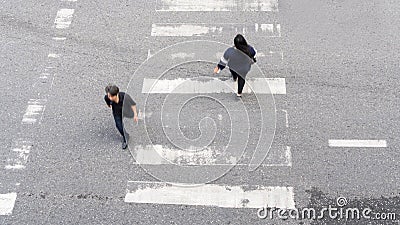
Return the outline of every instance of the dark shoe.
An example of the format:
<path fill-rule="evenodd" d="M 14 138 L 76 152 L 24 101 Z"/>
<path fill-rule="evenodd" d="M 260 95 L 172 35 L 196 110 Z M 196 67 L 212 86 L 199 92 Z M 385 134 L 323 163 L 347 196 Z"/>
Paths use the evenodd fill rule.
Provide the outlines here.
<path fill-rule="evenodd" d="M 122 145 L 122 149 L 126 149 L 128 146 L 127 142 L 123 142 Z"/>

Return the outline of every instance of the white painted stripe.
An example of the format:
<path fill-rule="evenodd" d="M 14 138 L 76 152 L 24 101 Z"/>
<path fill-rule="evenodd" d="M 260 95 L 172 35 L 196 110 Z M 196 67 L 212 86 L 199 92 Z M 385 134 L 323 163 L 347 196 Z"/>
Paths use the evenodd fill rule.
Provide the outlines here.
<path fill-rule="evenodd" d="M 57 15 L 54 22 L 57 29 L 65 29 L 69 27 L 72 22 L 72 18 L 74 13 L 74 9 L 60 9 L 57 13 Z"/>
<path fill-rule="evenodd" d="M 285 114 L 285 124 L 286 128 L 289 128 L 289 122 L 288 115 L 288 111 L 286 110 L 282 110 Z"/>
<path fill-rule="evenodd" d="M 287 164 L 287 166 L 292 167 L 292 155 L 290 146 L 286 146 L 285 157 Z"/>
<path fill-rule="evenodd" d="M 25 161 L 27 161 L 28 156 L 30 152 L 32 145 L 26 144 L 23 145 L 19 148 L 15 148 L 11 151 L 17 152 L 15 153 L 18 153 L 19 157 L 20 158 L 24 160 Z"/>
<path fill-rule="evenodd" d="M 44 104 L 48 101 L 45 99 L 30 99 L 28 102 L 28 104 L 36 104 L 37 105 Z"/>
<path fill-rule="evenodd" d="M 50 53 L 49 55 L 48 53 L 48 58 L 59 58 L 60 56 L 60 54 Z"/>
<path fill-rule="evenodd" d="M 14 143 L 16 147 L 12 149 L 13 154 L 14 152 L 14 157 L 12 158 L 6 159 L 9 164 L 5 166 L 5 169 L 10 170 L 21 169 L 25 169 L 25 165 L 27 162 L 32 146 L 32 142 L 24 140 L 19 140 Z"/>
<path fill-rule="evenodd" d="M 32 124 L 36 123 L 37 119 L 40 117 L 43 112 L 45 107 L 44 105 L 46 101 L 45 99 L 29 99 L 31 100 L 27 103 L 30 105 L 28 105 L 25 113 L 22 120 L 22 124 Z"/>
<path fill-rule="evenodd" d="M 0 215 L 11 215 L 14 207 L 17 195 L 17 193 L 13 193 L 15 192 L 11 193 L 5 194 L 0 194 Z"/>
<path fill-rule="evenodd" d="M 40 115 L 44 108 L 44 106 L 40 105 L 28 105 L 26 112 L 23 117 L 22 122 L 24 124 L 32 124 L 36 122 L 37 120 L 38 119 L 34 117 L 36 117 L 39 115 Z"/>
<path fill-rule="evenodd" d="M 332 147 L 351 147 L 355 148 L 360 147 L 358 148 L 364 147 L 379 148 L 383 148 L 387 147 L 387 143 L 386 140 L 329 140 L 329 146 Z"/>
<path fill-rule="evenodd" d="M 6 165 L 5 168 L 7 170 L 21 170 L 26 168 L 26 166 L 20 164 L 17 164 L 13 165 Z"/>
<path fill-rule="evenodd" d="M 188 166 L 189 165 L 217 165 L 217 160 L 219 161 L 218 165 L 221 165 L 221 160 L 223 165 L 235 165 L 238 159 L 235 157 L 231 157 L 223 159 L 222 154 L 225 149 L 222 147 L 219 149 L 215 147 L 200 148 L 192 147 L 188 149 L 184 150 L 178 149 L 173 149 L 160 145 L 148 145 L 146 146 L 136 145 L 133 152 L 134 157 L 138 164 L 157 165 L 174 163 L 175 164 Z"/>
<path fill-rule="evenodd" d="M 207 184 L 199 186 L 186 186 L 190 184 L 182 184 L 174 185 L 158 182 L 148 182 L 132 181 L 128 183 L 128 189 L 125 198 L 125 202 L 132 203 L 170 204 L 179 205 L 212 206 L 227 208 L 257 208 L 266 207 L 288 209 L 295 209 L 294 192 L 292 187 L 284 187 L 248 186 L 232 186 L 211 184 Z"/>
<path fill-rule="evenodd" d="M 257 26 L 246 24 L 212 24 L 190 23 L 159 23 L 157 24 L 152 24 L 151 36 L 159 36 L 163 37 L 167 36 L 174 37 L 206 36 L 225 35 L 230 33 L 233 34 L 240 32 L 243 34 L 256 34 L 261 37 L 281 37 L 280 24 L 261 24 L 258 28 L 258 23 Z"/>
<path fill-rule="evenodd" d="M 245 162 L 238 163 L 239 159 L 230 155 L 231 156 L 225 156 L 226 149 L 221 146 L 219 150 L 215 147 L 210 147 L 196 151 L 194 151 L 194 147 L 188 150 L 173 149 L 160 145 L 148 145 L 144 146 L 140 145 L 136 145 L 133 150 L 133 156 L 135 160 L 134 164 L 141 165 L 169 165 L 171 164 L 189 166 L 233 166 L 231 165 L 240 166 L 249 166 L 249 163 L 243 163 Z M 291 148 L 287 146 L 275 150 L 271 150 L 263 164 L 260 166 L 271 167 L 292 167 L 292 161 Z M 244 155 L 241 160 L 246 158 Z M 259 166 L 254 164 L 253 166 Z"/>
<path fill-rule="evenodd" d="M 157 0 L 156 11 L 267 11 L 278 12 L 278 0 L 249 0 L 245 1 L 229 0 L 204 0 L 200 1 L 186 0 Z"/>
<path fill-rule="evenodd" d="M 165 80 L 149 79 L 145 78 L 143 84 L 142 93 L 177 93 L 181 94 L 196 93 L 232 93 L 232 91 L 236 89 L 237 84 L 230 80 L 222 81 L 217 78 L 211 78 L 205 81 L 194 80 L 190 79 L 183 79 L 181 78 L 173 80 Z M 270 93 L 275 94 L 286 94 L 286 85 L 285 78 L 254 78 L 246 80 L 246 84 L 243 90 L 243 93 L 250 93 L 253 91 L 259 94 L 266 94 Z M 265 86 L 268 82 L 269 89 Z"/>
<path fill-rule="evenodd" d="M 66 37 L 54 37 L 51 39 L 58 41 L 62 41 L 66 40 Z"/>
<path fill-rule="evenodd" d="M 201 165 L 204 166 L 219 166 L 217 167 L 225 166 L 229 167 L 229 168 L 233 166 L 238 167 L 248 167 L 252 166 L 259 167 L 292 167 L 292 163 L 285 159 L 285 160 L 289 162 L 279 163 L 267 163 L 263 162 L 262 164 L 258 164 L 242 163 L 231 164 L 229 163 L 217 163 L 206 165 Z M 151 163 L 148 163 L 132 162 L 132 164 L 137 165 L 171 165 L 171 163 L 167 164 L 163 163 L 154 163 L 154 160 L 150 161 L 147 161 Z M 186 166 L 199 166 L 198 164 L 196 165 L 192 164 L 194 165 L 183 165 Z"/>

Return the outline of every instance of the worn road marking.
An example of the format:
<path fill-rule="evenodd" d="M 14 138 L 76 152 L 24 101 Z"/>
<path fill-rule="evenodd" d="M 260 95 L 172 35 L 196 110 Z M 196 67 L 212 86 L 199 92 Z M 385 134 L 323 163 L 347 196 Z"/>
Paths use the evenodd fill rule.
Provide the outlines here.
<path fill-rule="evenodd" d="M 175 185 L 159 182 L 129 181 L 125 198 L 125 202 L 132 203 L 170 204 L 180 205 L 213 206 L 227 208 L 257 208 L 266 207 L 288 209 L 294 209 L 295 207 L 293 187 L 265 186 L 258 185 L 250 186 L 232 186 L 212 184 L 208 184 L 197 186 L 186 186 L 190 184 L 179 184 Z"/>
<path fill-rule="evenodd" d="M 177 149 L 173 149 L 160 145 L 148 145 L 144 147 L 140 145 L 136 145 L 133 151 L 135 160 L 141 164 L 155 165 L 170 164 L 170 163 L 184 165 L 214 165 L 222 163 L 228 165 L 234 165 L 237 161 L 236 157 L 225 158 L 221 156 L 224 146 L 219 149 L 215 147 L 209 147 L 202 149 L 196 150 L 195 146 L 188 150 Z M 215 155 L 219 155 L 218 159 Z"/>
<path fill-rule="evenodd" d="M 17 195 L 18 194 L 14 192 L 12 193 L 4 194 L 0 194 L 0 215 L 11 215 L 14 207 Z"/>
<path fill-rule="evenodd" d="M 286 128 L 289 128 L 289 123 L 288 114 L 287 110 L 282 110 L 285 114 L 285 124 Z"/>
<path fill-rule="evenodd" d="M 59 58 L 60 56 L 60 54 L 50 53 L 49 55 L 48 53 L 48 58 Z"/>
<path fill-rule="evenodd" d="M 71 25 L 74 12 L 74 9 L 60 9 L 57 13 L 55 20 L 55 22 L 54 22 L 57 29 L 65 29 L 69 27 Z"/>
<path fill-rule="evenodd" d="M 259 11 L 278 12 L 278 0 L 249 0 L 245 1 L 227 0 L 204 0 L 200 1 L 186 0 L 158 0 L 156 6 L 156 11 Z"/>
<path fill-rule="evenodd" d="M 8 165 L 5 165 L 5 169 L 24 169 L 28 159 L 32 146 L 33 145 L 31 141 L 21 140 L 17 140 L 19 141 L 15 141 L 15 146 L 12 150 L 13 157 L 8 159 L 7 160 Z"/>
<path fill-rule="evenodd" d="M 66 40 L 66 37 L 53 37 L 52 39 L 56 41 L 62 41 Z"/>
<path fill-rule="evenodd" d="M 40 118 L 44 110 L 47 99 L 30 99 L 28 103 L 28 105 L 25 114 L 23 115 L 22 124 L 32 124 L 36 123 L 38 118 Z"/>
<path fill-rule="evenodd" d="M 172 37 L 176 37 L 205 36 L 225 35 L 230 34 L 235 34 L 239 32 L 243 34 L 255 35 L 263 37 L 281 37 L 281 29 L 280 24 L 228 24 L 230 23 L 222 24 L 218 24 L 184 23 L 159 23 L 157 24 L 152 24 L 151 36 Z"/>
<path fill-rule="evenodd" d="M 194 152 L 194 146 L 191 150 L 173 149 L 160 145 L 148 145 L 146 146 L 136 145 L 132 151 L 133 156 L 135 160 L 134 164 L 143 165 L 168 165 L 172 164 L 176 165 L 193 166 L 205 165 L 208 166 L 249 166 L 249 163 L 245 163 L 242 159 L 239 163 L 239 158 L 230 156 L 223 155 L 226 150 L 223 145 L 219 150 L 215 147 L 208 147 Z M 292 156 L 290 146 L 282 147 L 271 149 L 262 165 L 260 166 L 269 167 L 292 167 Z"/>

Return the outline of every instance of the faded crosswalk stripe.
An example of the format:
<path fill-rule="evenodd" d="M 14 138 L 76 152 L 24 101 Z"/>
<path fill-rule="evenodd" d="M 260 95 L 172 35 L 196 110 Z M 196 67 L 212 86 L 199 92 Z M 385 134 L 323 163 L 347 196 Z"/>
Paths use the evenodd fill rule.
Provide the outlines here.
<path fill-rule="evenodd" d="M 372 148 L 383 148 L 387 147 L 387 145 L 386 140 L 329 140 L 329 146 L 332 147 L 356 147 L 361 148 L 365 147 Z"/>
<path fill-rule="evenodd" d="M 72 22 L 72 18 L 74 13 L 74 9 L 60 9 L 57 13 L 57 15 L 54 22 L 57 29 L 65 29 L 69 27 L 70 26 Z"/>
<path fill-rule="evenodd" d="M 265 11 L 278 12 L 278 0 L 249 0 L 245 1 L 229 0 L 204 0 L 200 1 L 186 0 L 157 0 L 156 11 Z"/>
<path fill-rule="evenodd" d="M 11 215 L 14 207 L 17 195 L 17 193 L 13 192 L 12 193 L 2 194 L 0 194 L 0 215 Z"/>
<path fill-rule="evenodd" d="M 175 185 L 159 182 L 128 181 L 127 193 L 125 197 L 125 202 L 132 203 L 172 204 L 177 205 L 190 205 L 213 206 L 227 208 L 257 208 L 266 207 L 288 209 L 294 209 L 295 207 L 293 187 L 267 186 L 256 185 L 236 186 L 232 186 L 216 184 L 208 184 L 196 186 L 184 186 L 179 184 Z"/>
<path fill-rule="evenodd" d="M 265 24 L 261 23 L 249 24 L 232 24 L 226 23 L 220 24 L 216 23 L 212 24 L 198 23 L 158 23 L 152 24 L 151 35 L 152 36 L 169 37 L 167 36 L 178 37 L 203 36 L 211 36 L 225 34 L 235 34 L 239 32 L 245 35 L 256 35 L 262 37 L 281 37 L 281 29 L 280 24 Z"/>
<path fill-rule="evenodd" d="M 179 93 L 183 94 L 198 93 L 231 93 L 237 86 L 234 82 L 230 80 L 222 81 L 217 78 L 211 78 L 204 80 L 200 80 L 180 78 L 172 80 L 165 80 L 149 79 L 145 78 L 143 84 L 142 93 Z M 254 92 L 258 94 L 286 94 L 286 87 L 285 78 L 253 78 L 247 80 L 244 88 L 242 93 L 249 93 Z M 269 88 L 266 87 L 267 84 Z"/>

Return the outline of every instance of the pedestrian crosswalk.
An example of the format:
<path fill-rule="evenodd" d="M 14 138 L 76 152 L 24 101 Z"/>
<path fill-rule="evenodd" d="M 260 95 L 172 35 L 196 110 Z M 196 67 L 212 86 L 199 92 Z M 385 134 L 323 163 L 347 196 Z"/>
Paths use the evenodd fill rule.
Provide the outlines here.
<path fill-rule="evenodd" d="M 351 168 L 361 172 L 367 163 L 367 173 L 377 169 L 371 163 L 377 158 L 388 165 L 372 174 L 380 175 L 397 167 L 390 152 L 396 140 L 377 136 L 383 128 L 364 122 L 377 116 L 362 113 L 356 122 L 352 123 L 354 116 L 344 117 L 343 123 L 337 122 L 336 114 L 343 115 L 339 107 L 328 114 L 315 104 L 342 106 L 341 95 L 331 95 L 338 90 L 337 84 L 324 93 L 317 87 L 327 65 L 338 62 L 349 49 L 339 48 L 335 59 L 307 67 L 309 60 L 300 57 L 311 54 L 313 59 L 324 56 L 312 43 L 325 37 L 323 45 L 334 42 L 325 38 L 333 33 L 318 26 L 307 29 L 292 29 L 305 24 L 316 24 L 308 14 L 316 9 L 277 0 L 154 0 L 142 2 L 119 2 L 101 5 L 92 13 L 94 2 L 78 3 L 76 11 L 72 0 L 61 0 L 61 10 L 51 7 L 55 20 L 50 21 L 53 28 L 47 38 L 51 38 L 43 53 L 39 48 L 36 57 L 23 69 L 35 67 L 31 72 L 38 76 L 33 84 L 34 94 L 26 97 L 23 107 L 14 114 L 21 128 L 8 132 L 12 137 L 5 143 L 1 166 L 2 176 L 0 183 L 0 224 L 30 222 L 32 217 L 52 223 L 65 220 L 65 214 L 74 214 L 69 221 L 81 221 L 83 217 L 87 223 L 105 220 L 99 214 L 124 223 L 218 223 L 257 224 L 261 223 L 288 224 L 288 220 L 278 221 L 258 220 L 254 209 L 267 208 L 291 209 L 321 206 L 320 196 L 330 195 L 326 202 L 336 203 L 331 194 L 354 195 L 373 200 L 356 187 L 383 186 L 370 195 L 389 194 L 393 185 L 381 185 L 394 179 L 388 175 L 375 182 L 370 179 L 354 179 L 350 176 Z M 121 151 L 118 133 L 114 133 L 113 121 L 95 122 L 109 114 L 100 115 L 95 105 L 103 100 L 93 101 L 81 115 L 72 114 L 80 93 L 103 97 L 102 85 L 112 81 L 124 89 L 129 76 L 135 77 L 130 84 L 141 97 L 132 96 L 138 104 L 139 122 L 133 123 L 131 117 L 127 126 L 134 126 L 129 151 Z M 236 98 L 237 83 L 232 79 L 228 68 L 215 75 L 212 71 L 226 48 L 233 45 L 233 37 L 238 33 L 244 34 L 249 43 L 257 49 L 257 60 L 246 80 L 243 97 Z M 268 154 L 253 154 L 263 131 L 268 132 L 273 142 L 265 141 L 260 149 L 269 150 Z M 144 51 L 148 51 L 146 74 L 137 79 L 132 72 L 145 57 Z M 49 99 L 47 88 L 55 82 L 55 86 L 62 87 L 57 95 Z M 263 108 L 268 108 L 270 117 L 265 130 L 261 128 Z M 48 206 L 62 209 L 55 217 L 40 209 Z M 358 104 L 356 112 L 375 104 L 375 99 Z M 235 137 L 231 148 L 226 148 L 232 131 L 245 133 Z M 26 33 L 26 27 L 18 27 L 10 13 L 10 27 Z M 270 105 L 259 105 L 259 96 L 268 96 Z M 367 157 L 360 165 L 358 152 L 354 153 L 357 148 Z M 370 128 L 376 129 L 369 138 L 364 136 Z M 17 52 L 10 51 L 20 60 L 25 58 Z M 344 114 L 352 111 L 352 107 L 344 107 Z M 207 144 L 204 136 L 215 138 Z M 69 101 L 58 105 L 60 97 Z M 232 124 L 244 124 L 232 130 Z M 357 23 L 347 28 L 357 30 Z M 318 101 L 305 102 L 314 96 Z M 332 179 L 319 179 L 332 174 Z M 40 61 L 47 57 L 50 63 Z M 339 14 L 350 12 L 340 9 Z M 333 81 L 344 78 L 338 75 Z M 304 73 L 311 76 L 304 79 Z M 349 130 L 343 134 L 343 127 Z M 332 79 L 322 84 L 332 83 Z"/>
<path fill-rule="evenodd" d="M 2 176 L 0 182 L 0 215 L 8 216 L 12 214 L 21 180 L 21 172 L 27 169 L 28 159 L 37 141 L 35 139 L 38 126 L 42 121 L 45 112 L 49 97 L 53 88 L 54 82 L 56 75 L 56 67 L 51 65 L 63 56 L 59 53 L 60 49 L 54 48 L 53 44 L 51 49 L 56 52 L 50 52 L 46 54 L 48 59 L 46 68 L 41 68 L 42 73 L 38 74 L 32 87 L 34 90 L 30 99 L 28 100 L 26 109 L 21 122 L 20 132 L 14 139 L 11 147 L 9 151 L 3 153 L 3 159 L 0 165 L 6 172 L 2 171 Z M 75 10 L 72 8 L 61 8 L 56 13 L 53 28 L 58 31 L 58 35 L 60 35 L 71 26 Z M 51 39 L 55 42 L 67 40 L 65 37 L 58 36 Z M 65 0 L 65 2 L 76 2 L 76 0 Z"/>
<path fill-rule="evenodd" d="M 278 0 L 270 0 L 226 1 L 158 0 L 155 7 L 155 16 L 148 34 L 154 43 L 164 43 L 171 40 L 176 42 L 183 41 L 203 40 L 209 38 L 216 40 L 228 36 L 232 38 L 239 33 L 271 43 L 281 36 L 281 24 L 275 20 L 236 22 L 228 23 L 224 20 L 209 22 L 208 18 L 196 17 L 200 13 L 225 13 L 224 15 L 243 13 L 278 13 Z M 294 191 L 293 187 L 268 186 L 258 185 L 250 188 L 226 184 L 209 184 L 197 186 L 192 186 L 197 182 L 181 183 L 174 182 L 183 179 L 177 178 L 173 180 L 164 180 L 160 182 L 140 181 L 128 181 L 125 202 L 134 203 L 169 204 L 214 206 L 232 208 L 258 208 L 267 206 L 285 208 L 295 208 Z M 239 153 L 232 155 L 221 147 L 211 145 L 205 147 L 187 146 L 183 149 L 160 143 L 137 142 L 129 148 L 137 164 L 145 167 L 148 172 L 154 171 L 157 166 L 161 171 L 166 170 L 172 165 L 206 168 L 208 172 L 212 171 L 212 167 L 218 168 L 236 166 L 246 166 L 253 169 L 260 167 L 292 167 L 291 147 L 283 143 L 275 143 L 271 146 L 262 142 L 263 148 L 271 148 L 269 154 L 265 157 L 259 153 L 246 152 L 241 158 Z M 171 64 L 180 65 L 186 62 L 199 62 L 208 61 L 216 63 L 226 47 L 212 47 L 213 43 L 192 42 L 170 48 L 171 52 L 165 51 L 157 52 L 166 45 L 148 51 L 148 59 L 152 68 L 152 76 L 145 76 L 141 74 L 140 85 L 138 93 L 162 99 L 162 95 L 186 95 L 193 99 L 194 94 L 213 96 L 217 94 L 225 95 L 234 93 L 237 85 L 231 80 L 222 80 L 218 77 L 188 77 L 184 75 L 173 78 L 164 75 L 170 68 L 163 68 L 160 58 Z M 246 86 L 243 92 L 247 94 L 255 93 L 263 95 L 272 95 L 277 98 L 286 95 L 286 78 L 276 77 L 269 74 L 267 79 L 260 72 L 248 77 Z M 259 63 L 264 63 L 268 57 L 277 56 L 278 61 L 283 61 L 283 54 L 279 47 L 267 46 L 261 41 L 262 45 L 254 47 L 258 50 Z M 147 108 L 141 118 L 149 120 L 160 117 L 168 122 L 162 125 L 164 132 L 168 132 L 172 114 L 167 112 L 162 115 Z M 279 129 L 288 129 L 287 112 L 283 115 L 284 109 L 275 109 L 279 114 L 278 119 L 286 118 L 286 121 L 279 121 Z M 197 18 L 187 22 L 178 18 L 165 21 L 159 18 L 175 16 L 171 12 L 185 13 L 186 18 Z M 157 60 L 151 59 L 159 53 Z M 159 105 L 151 105 L 155 110 Z M 240 152 L 241 148 L 233 151 Z M 179 100 L 173 103 L 178 104 Z M 148 101 L 147 97 L 143 100 Z"/>

